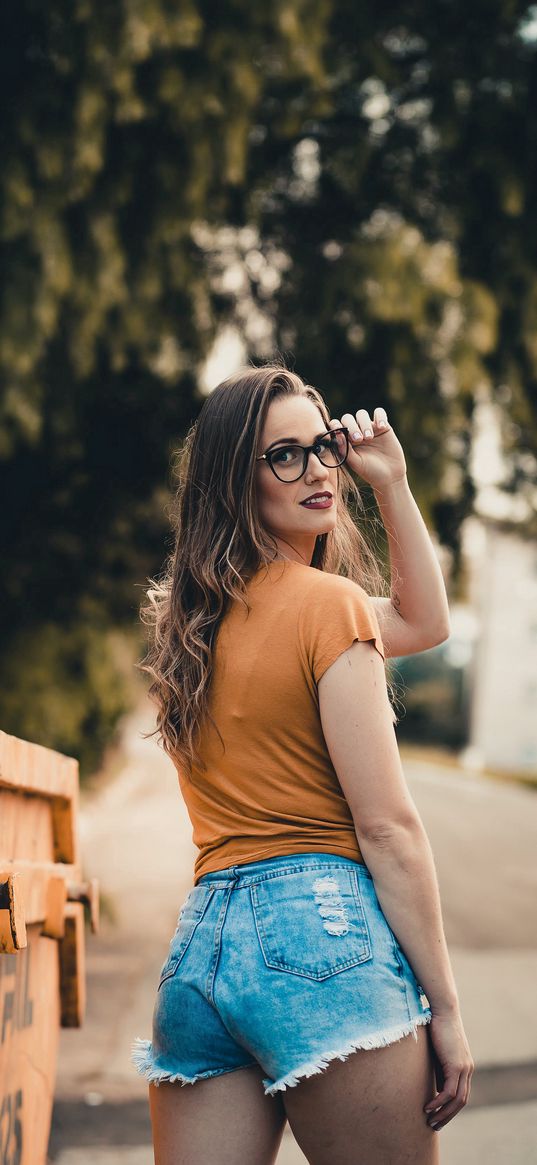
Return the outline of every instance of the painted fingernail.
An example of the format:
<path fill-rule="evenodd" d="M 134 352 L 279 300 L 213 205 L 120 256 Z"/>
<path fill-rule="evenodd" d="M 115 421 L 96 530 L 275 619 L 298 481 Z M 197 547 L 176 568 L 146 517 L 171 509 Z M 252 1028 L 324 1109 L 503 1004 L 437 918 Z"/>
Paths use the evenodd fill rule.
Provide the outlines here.
<path fill-rule="evenodd" d="M 370 430 L 369 428 L 365 430 L 365 436 L 373 436 L 373 432 L 371 428 Z"/>
<path fill-rule="evenodd" d="M 387 422 L 383 420 L 379 420 L 378 425 L 381 428 L 385 428 L 387 424 Z"/>
<path fill-rule="evenodd" d="M 358 431 L 357 431 L 352 434 L 352 439 L 355 441 L 362 439 L 362 433 Z"/>

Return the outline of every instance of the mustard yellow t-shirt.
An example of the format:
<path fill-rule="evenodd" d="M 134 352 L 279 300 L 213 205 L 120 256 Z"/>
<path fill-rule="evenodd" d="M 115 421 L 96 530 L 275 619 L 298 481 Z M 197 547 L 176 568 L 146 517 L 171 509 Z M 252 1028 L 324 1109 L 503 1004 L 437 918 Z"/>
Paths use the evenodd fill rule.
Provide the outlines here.
<path fill-rule="evenodd" d="M 225 751 L 209 719 L 201 732 L 201 754 L 208 767 L 205 773 L 195 766 L 188 778 L 179 770 L 180 786 L 193 827 L 193 840 L 198 849 L 193 879 L 196 883 L 204 873 L 255 860 L 300 852 L 325 851 L 362 861 L 352 817 L 329 755 L 321 727 L 317 685 L 324 672 L 355 640 L 371 640 L 384 659 L 384 650 L 375 609 L 365 590 L 349 579 L 291 561 L 277 561 L 260 568 L 246 586 L 250 612 L 236 600 L 223 618 L 216 640 L 208 704 L 224 741 Z"/>

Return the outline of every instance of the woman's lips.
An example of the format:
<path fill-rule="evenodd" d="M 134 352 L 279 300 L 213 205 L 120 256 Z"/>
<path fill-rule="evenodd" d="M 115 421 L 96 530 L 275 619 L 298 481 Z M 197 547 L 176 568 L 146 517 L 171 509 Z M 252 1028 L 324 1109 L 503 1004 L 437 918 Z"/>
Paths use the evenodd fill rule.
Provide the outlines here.
<path fill-rule="evenodd" d="M 330 508 L 333 502 L 333 497 L 326 497 L 324 498 L 319 498 L 309 502 L 305 501 L 299 504 L 308 509 L 321 509 Z"/>

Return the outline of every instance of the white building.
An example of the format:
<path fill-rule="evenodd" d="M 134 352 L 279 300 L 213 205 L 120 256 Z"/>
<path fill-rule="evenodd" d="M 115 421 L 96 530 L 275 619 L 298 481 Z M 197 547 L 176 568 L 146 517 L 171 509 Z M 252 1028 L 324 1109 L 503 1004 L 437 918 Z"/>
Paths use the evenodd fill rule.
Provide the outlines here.
<path fill-rule="evenodd" d="M 523 537 L 514 523 L 484 515 L 468 518 L 464 531 L 463 544 L 468 573 L 468 603 L 477 620 L 477 632 L 470 672 L 470 734 L 468 747 L 461 759 L 476 768 L 487 767 L 493 769 L 537 773 L 537 542 Z"/>

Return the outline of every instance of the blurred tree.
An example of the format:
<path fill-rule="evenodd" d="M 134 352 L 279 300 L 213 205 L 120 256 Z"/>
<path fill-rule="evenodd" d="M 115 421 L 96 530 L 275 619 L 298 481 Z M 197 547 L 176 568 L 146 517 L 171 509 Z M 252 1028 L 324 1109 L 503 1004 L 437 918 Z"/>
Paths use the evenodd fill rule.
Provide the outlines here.
<path fill-rule="evenodd" d="M 250 12 L 244 37 L 235 35 L 242 5 L 175 5 L 157 0 L 94 9 L 86 0 L 57 0 L 45 8 L 35 0 L 28 0 L 11 14 L 13 35 L 3 40 L 1 81 L 4 112 L 1 243 L 4 292 L 0 328 L 3 387 L 0 408 L 0 451 L 4 487 L 11 493 L 6 542 L 14 565 L 2 609 L 9 625 L 17 614 L 22 585 L 31 604 L 25 616 L 61 615 L 67 587 L 71 601 L 75 589 L 108 588 L 116 619 L 125 613 L 124 594 L 110 565 L 110 538 L 126 558 L 128 576 L 140 564 L 126 536 L 139 509 L 163 483 L 169 449 L 197 409 L 196 372 L 216 332 L 204 254 L 192 236 L 192 223 L 204 215 L 223 223 L 233 214 L 234 190 L 243 183 L 248 131 L 263 83 L 255 53 L 270 42 L 279 67 L 302 80 L 319 71 L 318 49 L 323 20 L 309 3 L 290 22 L 278 4 L 270 13 Z M 48 536 L 50 573 L 29 554 L 36 532 Z M 162 536 L 163 522 L 149 550 L 154 552 Z M 31 567 L 33 585 L 28 597 L 26 575 Z M 141 552 L 147 557 L 147 526 Z M 108 557 L 101 578 L 102 555 Z"/>
<path fill-rule="evenodd" d="M 536 60 L 531 7 L 512 0 L 477 0 L 470 10 L 459 0 L 357 7 L 348 0 L 278 0 L 267 9 L 237 0 L 191 0 L 179 8 L 168 0 L 127 0 L 121 5 L 90 6 L 89 0 L 25 0 L 10 11 L 11 31 L 0 46 L 3 162 L 0 246 L 4 287 L 0 321 L 0 485 L 4 499 L 0 545 L 9 564 L 2 574 L 0 671 L 11 693 L 0 705 L 2 727 L 75 750 L 95 763 L 82 717 L 76 718 L 66 747 L 41 668 L 63 650 L 70 670 L 69 693 L 87 698 L 106 735 L 128 701 L 130 666 L 109 643 L 107 626 L 131 627 L 145 577 L 160 566 L 167 537 L 168 456 L 199 407 L 198 372 L 218 328 L 230 320 L 243 329 L 251 354 L 266 355 L 262 318 L 275 321 L 269 347 L 292 352 L 295 366 L 327 395 L 333 412 L 384 403 L 407 452 L 412 482 L 425 513 L 457 556 L 459 527 L 474 497 L 468 467 L 473 407 L 479 394 L 489 390 L 506 414 L 503 435 L 512 460 L 511 488 L 535 489 L 537 362 L 537 273 L 535 269 Z M 117 685 L 102 684 L 104 706 L 93 698 L 100 667 L 117 673 Z M 51 645 L 49 626 L 62 627 L 60 646 Z M 236 253 L 238 273 L 221 269 Z M 59 664 L 49 686 L 64 683 Z M 22 611 L 29 636 L 21 641 Z"/>
<path fill-rule="evenodd" d="M 289 10 L 286 2 L 255 10 L 239 2 L 173 5 L 169 0 L 135 0 L 95 7 L 87 0 L 24 1 L 9 12 L 10 35 L 2 38 L 0 81 L 3 112 L 0 241 L 4 289 L 0 317 L 0 484 L 3 500 L 0 545 L 6 565 L 2 572 L 0 673 L 10 692 L 0 698 L 1 728 L 78 753 L 84 766 L 95 764 L 95 747 L 130 702 L 133 662 L 109 650 L 107 626 L 133 624 L 145 576 L 159 567 L 169 530 L 165 512 L 169 455 L 200 406 L 196 374 L 216 332 L 219 308 L 210 288 L 206 257 L 190 231 L 198 218 L 222 224 L 234 216 L 234 197 L 244 181 L 249 131 L 264 87 L 281 70 L 298 85 L 319 78 L 325 11 L 311 0 Z M 71 708 L 60 731 L 55 687 L 64 691 Z M 85 718 L 71 713 L 76 702 L 95 708 L 91 738 Z M 263 76 L 257 61 L 270 45 L 273 63 Z M 117 685 L 102 684 L 105 667 L 116 671 Z M 52 643 L 51 625 L 62 629 Z M 50 685 L 42 681 L 50 665 Z"/>
<path fill-rule="evenodd" d="M 537 118 L 537 6 L 503 0 L 480 0 L 469 9 L 461 0 L 441 0 L 440 4 L 390 3 L 374 10 L 342 0 L 332 5 L 324 53 L 325 75 L 316 113 L 307 92 L 294 101 L 285 85 L 265 95 L 249 157 L 243 220 L 259 225 L 259 249 L 270 263 L 271 250 L 288 257 L 285 275 L 271 290 L 260 262 L 248 271 L 253 302 L 276 320 L 274 338 L 281 350 L 291 351 L 301 372 L 327 392 L 335 416 L 345 409 L 384 403 L 407 452 L 411 476 L 422 509 L 460 565 L 459 531 L 475 497 L 469 463 L 475 400 L 490 398 L 498 405 L 509 474 L 504 488 L 525 494 L 529 513 L 537 513 Z M 528 531 L 537 533 L 535 516 Z"/>

